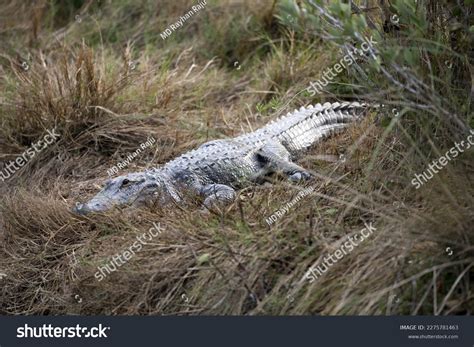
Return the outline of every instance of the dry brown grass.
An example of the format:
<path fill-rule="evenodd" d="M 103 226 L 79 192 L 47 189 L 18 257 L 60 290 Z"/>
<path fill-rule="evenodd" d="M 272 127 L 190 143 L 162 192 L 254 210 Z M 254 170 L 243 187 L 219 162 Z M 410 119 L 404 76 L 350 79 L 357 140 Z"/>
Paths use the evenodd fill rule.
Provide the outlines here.
<path fill-rule="evenodd" d="M 197 202 L 181 208 L 126 210 L 81 217 L 69 212 L 76 201 L 90 198 L 107 177 L 107 170 L 151 135 L 158 140 L 154 147 L 142 153 L 125 171 L 138 171 L 160 164 L 208 140 L 235 135 L 258 127 L 277 115 L 269 106 L 258 114 L 256 104 L 267 105 L 276 96 L 281 114 L 309 102 L 299 94 L 331 58 L 332 51 L 325 47 L 303 49 L 303 44 L 296 39 L 261 52 L 253 53 L 256 46 L 267 42 L 252 31 L 227 55 L 208 57 L 209 51 L 218 52 L 233 39 L 222 23 L 237 10 L 247 14 L 244 4 L 213 5 L 176 35 L 187 35 L 195 27 L 197 34 L 181 41 L 156 41 L 161 49 L 150 49 L 137 34 L 147 30 L 156 35 L 170 23 L 164 13 L 183 14 L 190 4 L 183 1 L 152 15 L 149 24 L 144 20 L 146 9 L 137 10 L 137 23 L 129 28 L 134 40 L 85 45 L 77 34 L 91 30 L 67 22 L 64 41 L 42 53 L 41 49 L 60 29 L 49 30 L 36 24 L 37 46 L 26 49 L 31 55 L 28 72 L 21 69 L 21 60 L 7 47 L 2 55 L 0 157 L 4 163 L 17 157 L 47 130 L 56 127 L 62 137 L 0 187 L 0 271 L 8 275 L 1 281 L 0 312 L 6 314 L 325 314 L 470 314 L 474 309 L 472 285 L 474 251 L 472 231 L 473 213 L 472 157 L 467 152 L 417 192 L 409 183 L 414 154 L 401 130 L 384 137 L 379 115 L 371 113 L 363 122 L 319 145 L 299 161 L 318 177 L 309 184 L 316 187 L 314 194 L 303 199 L 270 229 L 264 220 L 304 188 L 279 179 L 241 191 L 235 203 L 221 215 L 203 211 Z M 307 269 L 338 248 L 345 238 L 363 228 L 365 222 L 372 222 L 378 231 L 311 285 L 302 279 Z M 97 268 L 132 245 L 136 236 L 147 231 L 157 221 L 166 229 L 125 264 L 101 282 L 94 277 Z M 207 15 L 218 17 L 216 32 L 223 45 L 210 48 L 209 27 L 202 24 Z M 270 13 L 246 4 L 269 31 L 275 30 Z M 4 32 L 12 47 L 31 39 L 30 28 L 17 38 Z M 344 155 L 347 161 L 321 161 L 321 155 Z M 126 5 L 114 9 L 105 3 L 103 12 L 124 14 Z M 232 65 L 233 58 L 243 65 L 238 72 Z M 17 29 L 30 17 L 18 18 Z M 5 13 L 20 6 L 11 2 Z M 78 264 L 70 263 L 73 252 Z M 451 256 L 445 251 L 448 246 L 454 251 Z M 110 19 L 102 18 L 104 28 Z M 131 70 L 130 62 L 139 63 Z"/>

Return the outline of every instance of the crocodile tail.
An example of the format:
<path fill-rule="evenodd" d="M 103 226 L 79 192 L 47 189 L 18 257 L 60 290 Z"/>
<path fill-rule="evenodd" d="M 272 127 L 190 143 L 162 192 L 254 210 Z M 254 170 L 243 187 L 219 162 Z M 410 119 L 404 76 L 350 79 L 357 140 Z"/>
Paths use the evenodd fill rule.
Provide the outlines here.
<path fill-rule="evenodd" d="M 320 140 L 325 138 L 346 127 L 351 123 L 361 118 L 365 113 L 368 108 L 377 108 L 381 106 L 377 105 L 369 105 L 364 103 L 354 102 L 337 102 L 333 103 L 317 104 L 313 106 L 303 107 L 282 117 L 276 121 L 269 124 L 261 130 L 279 140 L 290 152 L 295 154 L 309 147 Z"/>

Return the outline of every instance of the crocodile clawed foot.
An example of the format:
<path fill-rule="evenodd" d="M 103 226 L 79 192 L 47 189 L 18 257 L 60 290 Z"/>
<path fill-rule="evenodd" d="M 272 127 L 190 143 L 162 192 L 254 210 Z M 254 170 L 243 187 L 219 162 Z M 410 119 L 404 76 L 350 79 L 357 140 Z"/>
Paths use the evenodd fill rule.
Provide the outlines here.
<path fill-rule="evenodd" d="M 204 208 L 208 210 L 206 211 L 213 212 L 218 214 L 222 214 L 224 209 L 228 206 L 229 206 L 231 202 L 216 200 L 217 199 L 206 198 L 203 204 Z"/>
<path fill-rule="evenodd" d="M 236 197 L 236 193 L 234 189 L 228 186 L 220 184 L 211 184 L 206 186 L 201 190 L 201 194 L 205 197 L 203 204 L 205 207 L 211 211 L 215 211 L 219 212 L 228 205 L 232 204 Z"/>
<path fill-rule="evenodd" d="M 288 176 L 289 180 L 296 183 L 310 180 L 313 177 L 309 172 L 305 171 L 297 171 Z"/>
<path fill-rule="evenodd" d="M 221 215 L 225 210 L 225 209 L 233 203 L 234 199 L 232 198 L 221 198 L 213 196 L 209 196 L 204 200 L 203 205 L 203 210 Z"/>

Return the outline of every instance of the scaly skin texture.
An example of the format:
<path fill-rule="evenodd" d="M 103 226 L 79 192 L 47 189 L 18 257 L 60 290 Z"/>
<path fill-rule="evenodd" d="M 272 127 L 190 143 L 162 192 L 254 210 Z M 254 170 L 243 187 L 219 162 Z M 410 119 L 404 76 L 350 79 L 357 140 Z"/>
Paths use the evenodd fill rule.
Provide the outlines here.
<path fill-rule="evenodd" d="M 303 107 L 253 132 L 230 139 L 210 141 L 193 150 L 188 152 L 169 162 L 162 167 L 141 172 L 127 174 L 107 181 L 103 189 L 87 203 L 77 205 L 74 209 L 75 213 L 83 214 L 104 211 L 116 206 L 137 206 L 145 204 L 158 205 L 183 201 L 185 196 L 196 195 L 203 197 L 205 206 L 209 208 L 232 202 L 236 195 L 235 190 L 251 184 L 272 173 L 279 172 L 285 174 L 292 181 L 298 181 L 310 178 L 310 174 L 292 161 L 312 145 L 346 127 L 352 122 L 358 119 L 367 106 L 356 102 L 335 103 Z"/>

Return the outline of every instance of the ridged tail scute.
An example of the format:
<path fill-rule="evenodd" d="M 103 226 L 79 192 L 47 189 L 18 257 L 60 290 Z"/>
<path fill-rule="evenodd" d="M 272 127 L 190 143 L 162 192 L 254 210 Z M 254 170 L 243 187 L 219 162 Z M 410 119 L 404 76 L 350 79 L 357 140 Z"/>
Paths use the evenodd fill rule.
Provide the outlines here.
<path fill-rule="evenodd" d="M 292 153 L 296 153 L 307 148 L 320 140 L 325 138 L 346 127 L 351 123 L 361 117 L 366 109 L 374 107 L 364 103 L 354 102 L 333 103 L 317 104 L 313 106 L 303 107 L 288 114 L 262 128 L 264 132 L 276 138 Z"/>

